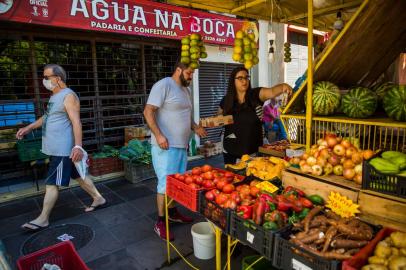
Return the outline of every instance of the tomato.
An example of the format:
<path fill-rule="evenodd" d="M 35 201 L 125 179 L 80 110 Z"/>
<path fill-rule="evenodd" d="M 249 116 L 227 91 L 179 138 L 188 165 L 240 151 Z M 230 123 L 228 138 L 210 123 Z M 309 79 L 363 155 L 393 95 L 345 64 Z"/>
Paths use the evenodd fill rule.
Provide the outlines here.
<path fill-rule="evenodd" d="M 222 190 L 223 188 L 227 183 L 227 182 L 223 180 L 219 180 L 221 181 L 218 181 L 216 185 L 217 189 Z"/>
<path fill-rule="evenodd" d="M 193 178 L 191 176 L 187 176 L 187 178 L 186 176 L 184 181 L 186 184 L 190 184 L 194 182 Z"/>
<path fill-rule="evenodd" d="M 226 171 L 224 175 L 226 178 L 232 177 L 233 179 L 234 175 L 234 174 L 228 171 Z"/>
<path fill-rule="evenodd" d="M 197 176 L 194 178 L 194 182 L 199 185 L 202 185 L 203 179 L 201 176 Z"/>
<path fill-rule="evenodd" d="M 181 175 L 180 175 L 178 179 L 179 181 L 184 182 L 185 180 L 185 176 Z"/>
<path fill-rule="evenodd" d="M 173 178 L 180 179 L 180 176 L 183 176 L 179 173 L 177 173 L 173 176 L 175 177 Z"/>
<path fill-rule="evenodd" d="M 255 186 L 259 183 L 261 182 L 257 180 L 254 180 L 250 182 L 250 186 Z"/>
<path fill-rule="evenodd" d="M 215 187 L 213 182 L 210 180 L 204 180 L 202 183 L 203 187 L 208 189 L 213 188 Z"/>
<path fill-rule="evenodd" d="M 237 203 L 232 199 L 228 199 L 224 204 L 224 208 L 225 208 L 234 209 L 232 210 L 236 209 L 237 205 Z"/>
<path fill-rule="evenodd" d="M 238 205 L 241 201 L 241 198 L 238 192 L 237 191 L 233 191 L 230 196 L 231 200 L 232 198 Z"/>
<path fill-rule="evenodd" d="M 215 202 L 220 205 L 221 205 L 227 201 L 228 200 L 228 196 L 226 194 L 222 193 L 221 193 L 217 196 L 216 197 Z"/>
<path fill-rule="evenodd" d="M 207 180 L 212 180 L 214 178 L 212 173 L 209 171 L 208 171 L 204 173 L 203 172 L 202 177 Z"/>
<path fill-rule="evenodd" d="M 206 191 L 205 197 L 207 200 L 212 201 L 214 200 L 216 196 L 214 195 L 213 191 L 208 191 L 207 193 Z"/>
<path fill-rule="evenodd" d="M 214 196 L 218 196 L 221 192 L 217 189 L 213 189 L 212 192 Z"/>
<path fill-rule="evenodd" d="M 201 167 L 201 168 L 203 172 L 208 172 L 212 170 L 212 167 L 210 165 L 206 164 Z"/>
<path fill-rule="evenodd" d="M 187 185 L 193 189 L 198 189 L 201 187 L 199 186 L 198 185 L 194 183 L 191 183 Z"/>
<path fill-rule="evenodd" d="M 228 194 L 235 190 L 235 186 L 232 184 L 227 184 L 223 187 L 222 191 L 227 194 Z"/>
<path fill-rule="evenodd" d="M 192 174 L 195 175 L 199 175 L 203 172 L 202 171 L 200 167 L 194 167 L 192 170 Z"/>
<path fill-rule="evenodd" d="M 257 196 L 260 191 L 257 187 L 253 186 L 251 186 L 250 189 L 250 195 L 254 197 L 258 197 Z"/>

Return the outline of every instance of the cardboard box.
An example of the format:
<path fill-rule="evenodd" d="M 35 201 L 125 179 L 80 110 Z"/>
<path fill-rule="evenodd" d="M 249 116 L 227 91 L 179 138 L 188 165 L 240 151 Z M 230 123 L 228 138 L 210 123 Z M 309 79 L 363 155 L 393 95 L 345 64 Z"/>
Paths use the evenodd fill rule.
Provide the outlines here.
<path fill-rule="evenodd" d="M 214 143 L 206 144 L 198 148 L 198 152 L 199 154 L 205 156 L 203 157 L 208 157 L 216 155 L 222 154 L 223 150 L 222 142 L 216 142 L 218 143 Z"/>
<path fill-rule="evenodd" d="M 228 115 L 224 116 L 220 115 L 220 116 L 211 117 L 203 118 L 200 119 L 200 125 L 204 127 L 215 127 L 222 126 L 226 125 L 233 124 L 233 117 L 232 115 Z"/>
<path fill-rule="evenodd" d="M 129 141 L 133 139 L 137 139 L 142 140 L 150 136 L 150 132 L 148 128 L 143 126 L 139 127 L 125 127 L 125 145 L 127 145 Z"/>

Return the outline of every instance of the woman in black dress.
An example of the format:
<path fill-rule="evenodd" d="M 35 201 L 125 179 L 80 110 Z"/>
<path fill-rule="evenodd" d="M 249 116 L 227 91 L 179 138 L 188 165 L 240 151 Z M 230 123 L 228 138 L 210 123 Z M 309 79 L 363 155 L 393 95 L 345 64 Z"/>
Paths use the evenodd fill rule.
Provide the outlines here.
<path fill-rule="evenodd" d="M 262 129 L 262 108 L 264 101 L 274 98 L 286 92 L 290 96 L 292 93 L 292 89 L 288 84 L 284 83 L 276 85 L 270 88 L 261 87 L 251 88 L 250 79 L 248 70 L 243 67 L 237 67 L 232 72 L 230 76 L 226 96 L 221 100 L 218 114 L 227 115 L 233 115 L 234 122 L 231 126 L 226 124 L 223 143 L 224 164 L 234 164 L 238 158 L 245 154 L 250 154 L 258 152 L 258 147 L 263 144 Z"/>

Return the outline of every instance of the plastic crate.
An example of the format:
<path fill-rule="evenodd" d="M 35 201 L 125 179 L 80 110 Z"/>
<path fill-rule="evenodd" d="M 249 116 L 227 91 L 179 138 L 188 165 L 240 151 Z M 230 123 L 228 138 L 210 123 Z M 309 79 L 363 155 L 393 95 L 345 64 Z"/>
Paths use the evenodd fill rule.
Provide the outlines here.
<path fill-rule="evenodd" d="M 123 171 L 124 167 L 123 166 L 123 161 L 121 160 L 117 157 L 113 157 L 99 158 L 95 159 L 91 156 L 89 156 L 89 173 L 93 176 L 98 176 L 111 173 Z"/>
<path fill-rule="evenodd" d="M 382 228 L 377 234 L 373 240 L 371 241 L 349 260 L 347 260 L 343 261 L 342 270 L 354 270 L 361 269 L 364 265 L 368 264 L 368 259 L 373 253 L 377 244 L 388 236 L 393 232 L 395 231 L 395 230 L 388 228 Z"/>
<path fill-rule="evenodd" d="M 42 146 L 42 135 L 41 131 L 37 130 L 27 134 L 23 139 L 17 141 L 17 148 L 19 159 L 23 162 L 44 159 L 48 158 L 48 156 L 41 152 Z"/>
<path fill-rule="evenodd" d="M 136 163 L 124 162 L 124 165 L 125 179 L 133 183 L 137 183 L 156 177 L 154 169 L 152 165 L 153 164 L 144 164 Z"/>
<path fill-rule="evenodd" d="M 269 230 L 265 230 L 261 225 L 257 225 L 248 221 L 237 215 L 238 214 L 234 211 L 230 213 L 230 235 L 234 238 L 238 239 L 242 243 L 249 246 L 270 261 L 272 259 L 274 244 L 275 232 Z"/>
<path fill-rule="evenodd" d="M 65 241 L 43 249 L 38 251 L 22 257 L 17 260 L 17 265 L 19 270 L 41 270 L 45 263 L 58 265 L 61 269 L 66 270 L 90 270 L 85 264 L 76 251 L 73 244 L 69 241 Z"/>
<path fill-rule="evenodd" d="M 370 165 L 368 161 L 364 161 L 363 164 L 362 188 L 364 189 L 371 190 L 382 193 L 392 195 L 398 197 L 406 198 L 406 177 L 397 175 L 391 175 L 383 174 L 379 172 L 371 165 Z"/>
<path fill-rule="evenodd" d="M 274 267 L 281 269 L 307 269 L 309 268 L 315 270 L 336 270 L 341 269 L 341 261 L 335 260 L 331 260 L 320 257 L 288 241 L 289 236 L 292 232 L 292 226 L 288 226 L 283 229 L 275 234 L 274 243 L 274 249 L 272 262 Z"/>
<path fill-rule="evenodd" d="M 223 231 L 224 233 L 229 234 L 230 230 L 230 220 L 231 210 L 227 208 L 223 208 L 217 204 L 213 201 L 208 201 L 205 197 L 205 190 L 203 190 L 199 196 L 199 212 L 202 214 L 213 223 Z"/>
<path fill-rule="evenodd" d="M 199 191 L 204 190 L 204 188 L 198 189 L 194 189 L 182 182 L 178 180 L 172 175 L 168 175 L 166 185 L 166 194 L 171 198 L 185 207 L 193 211 L 197 212 L 199 209 Z"/>

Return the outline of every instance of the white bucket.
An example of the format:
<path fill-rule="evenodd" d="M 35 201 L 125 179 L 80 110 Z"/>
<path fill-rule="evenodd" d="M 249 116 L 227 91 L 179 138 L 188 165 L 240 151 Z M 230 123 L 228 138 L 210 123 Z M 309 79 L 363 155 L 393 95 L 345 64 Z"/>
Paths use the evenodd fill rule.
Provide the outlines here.
<path fill-rule="evenodd" d="M 205 260 L 213 258 L 215 255 L 215 234 L 212 225 L 208 222 L 202 222 L 192 225 L 191 231 L 193 238 L 193 242 L 194 254 L 197 258 Z"/>

